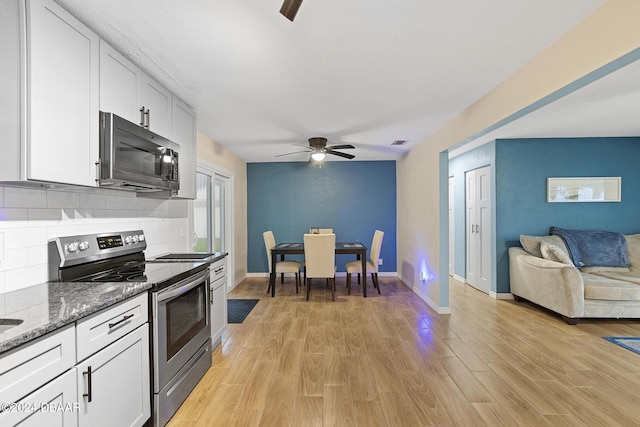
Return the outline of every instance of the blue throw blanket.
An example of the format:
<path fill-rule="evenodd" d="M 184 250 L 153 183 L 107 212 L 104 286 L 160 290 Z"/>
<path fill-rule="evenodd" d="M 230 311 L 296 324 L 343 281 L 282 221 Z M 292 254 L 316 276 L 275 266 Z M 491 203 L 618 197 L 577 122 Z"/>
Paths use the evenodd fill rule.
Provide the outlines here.
<path fill-rule="evenodd" d="M 618 233 L 603 231 L 567 230 L 556 227 L 551 227 L 550 234 L 557 235 L 562 238 L 567 247 L 570 256 L 577 267 L 592 267 L 596 266 L 611 267 L 630 267 L 627 244 L 624 235 Z"/>

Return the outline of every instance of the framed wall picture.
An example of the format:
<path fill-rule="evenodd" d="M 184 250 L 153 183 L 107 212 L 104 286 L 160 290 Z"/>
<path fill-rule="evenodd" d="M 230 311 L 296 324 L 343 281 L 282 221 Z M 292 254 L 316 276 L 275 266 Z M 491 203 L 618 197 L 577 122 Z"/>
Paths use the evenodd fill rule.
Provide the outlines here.
<path fill-rule="evenodd" d="M 583 202 L 621 202 L 621 177 L 565 177 L 551 178 L 547 178 L 547 202 L 552 203 Z"/>

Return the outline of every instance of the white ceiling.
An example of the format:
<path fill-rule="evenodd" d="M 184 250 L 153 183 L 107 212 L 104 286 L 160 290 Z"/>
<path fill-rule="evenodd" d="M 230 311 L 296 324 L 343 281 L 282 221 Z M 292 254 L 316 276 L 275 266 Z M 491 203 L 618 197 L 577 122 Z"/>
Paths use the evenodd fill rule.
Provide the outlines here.
<path fill-rule="evenodd" d="M 356 160 L 396 159 L 501 82 L 598 7 L 605 0 L 393 0 L 305 0 L 293 23 L 278 13 L 283 0 L 55 0 L 196 110 L 199 130 L 249 162 L 282 161 L 307 161 L 308 153 L 279 157 L 275 155 L 301 150 L 297 145 L 314 136 L 326 136 L 331 144 L 354 144 Z M 403 147 L 390 147 L 392 141 L 401 139 L 410 141 Z"/>

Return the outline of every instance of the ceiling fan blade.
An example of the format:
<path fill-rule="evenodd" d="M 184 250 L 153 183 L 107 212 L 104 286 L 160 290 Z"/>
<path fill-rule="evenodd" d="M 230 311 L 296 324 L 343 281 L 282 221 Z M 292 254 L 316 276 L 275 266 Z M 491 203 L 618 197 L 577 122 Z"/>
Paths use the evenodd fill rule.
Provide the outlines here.
<path fill-rule="evenodd" d="M 313 148 L 312 148 L 307 145 L 300 144 L 294 143 L 291 145 L 300 146 L 298 147 L 303 147 L 309 150 L 309 151 L 313 151 Z"/>
<path fill-rule="evenodd" d="M 353 149 L 357 148 L 350 144 L 345 144 L 343 145 L 334 145 L 326 147 L 328 149 Z"/>
<path fill-rule="evenodd" d="M 342 157 L 349 159 L 351 159 L 355 158 L 355 156 L 351 154 L 345 153 L 340 152 L 331 150 L 332 149 L 327 149 L 325 153 L 330 154 Z"/>
<path fill-rule="evenodd" d="M 305 151 L 301 151 L 293 152 L 282 154 L 277 155 L 274 157 L 279 157 L 291 155 L 301 153 L 307 153 L 310 151 L 306 150 Z"/>
<path fill-rule="evenodd" d="M 284 1 L 280 10 L 280 13 L 292 22 L 294 19 L 303 0 L 284 0 Z"/>

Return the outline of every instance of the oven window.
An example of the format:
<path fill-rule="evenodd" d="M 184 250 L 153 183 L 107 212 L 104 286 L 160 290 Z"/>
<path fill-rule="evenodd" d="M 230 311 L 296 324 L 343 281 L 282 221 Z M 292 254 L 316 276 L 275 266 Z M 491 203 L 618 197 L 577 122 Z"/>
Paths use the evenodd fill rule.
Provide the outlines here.
<path fill-rule="evenodd" d="M 167 360 L 169 360 L 186 344 L 204 328 L 206 327 L 206 281 L 200 286 L 198 286 L 166 303 L 167 335 Z"/>

